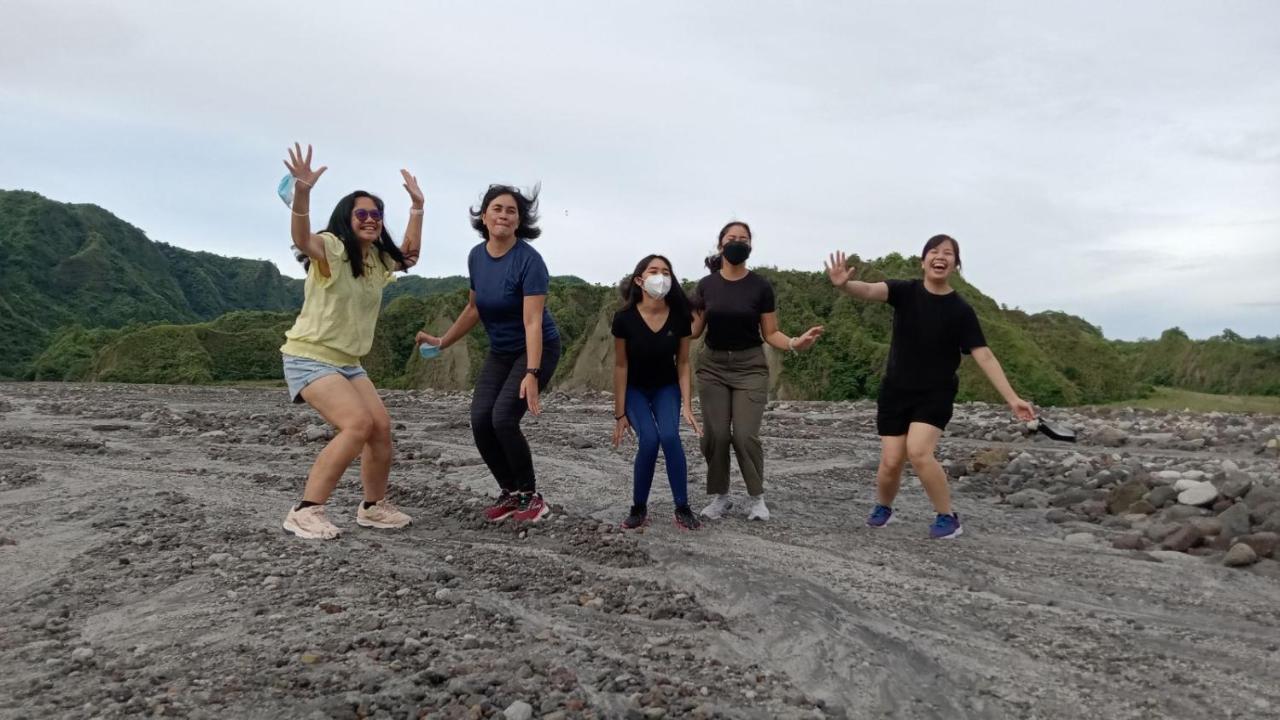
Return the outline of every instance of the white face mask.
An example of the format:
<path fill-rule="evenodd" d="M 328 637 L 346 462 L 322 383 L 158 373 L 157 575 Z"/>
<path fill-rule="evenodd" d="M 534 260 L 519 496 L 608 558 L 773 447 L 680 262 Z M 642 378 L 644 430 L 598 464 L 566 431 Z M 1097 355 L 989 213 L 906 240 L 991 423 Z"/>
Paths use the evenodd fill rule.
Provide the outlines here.
<path fill-rule="evenodd" d="M 646 276 L 643 285 L 645 292 L 651 297 L 655 299 L 661 299 L 668 293 L 671 287 L 671 280 L 670 276 L 659 274 L 655 274 Z"/>

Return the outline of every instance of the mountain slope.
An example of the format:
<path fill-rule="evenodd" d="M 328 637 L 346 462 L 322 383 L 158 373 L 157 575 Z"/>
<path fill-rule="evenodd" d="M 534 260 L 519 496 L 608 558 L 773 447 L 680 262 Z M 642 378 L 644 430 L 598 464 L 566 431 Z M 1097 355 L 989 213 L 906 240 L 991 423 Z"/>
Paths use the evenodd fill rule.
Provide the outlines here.
<path fill-rule="evenodd" d="M 0 377 L 24 375 L 26 363 L 45 347 L 53 330 L 67 325 L 114 328 L 133 323 L 198 321 L 238 309 L 289 310 L 301 303 L 301 281 L 284 277 L 270 262 L 221 257 L 153 242 L 141 231 L 97 206 L 60 203 L 26 191 L 0 191 L 0 329 L 6 340 L 0 359 Z"/>

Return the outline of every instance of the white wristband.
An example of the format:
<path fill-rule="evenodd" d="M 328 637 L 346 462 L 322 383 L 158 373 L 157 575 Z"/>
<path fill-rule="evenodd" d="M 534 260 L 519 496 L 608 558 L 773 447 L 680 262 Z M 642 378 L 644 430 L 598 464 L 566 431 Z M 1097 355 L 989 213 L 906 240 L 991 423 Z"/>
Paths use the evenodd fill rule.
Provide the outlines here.
<path fill-rule="evenodd" d="M 408 211 L 410 215 L 424 215 L 424 209 L 416 209 L 412 208 Z"/>
<path fill-rule="evenodd" d="M 797 352 L 795 348 L 795 338 L 791 337 L 788 342 L 788 346 L 789 350 L 793 353 Z"/>

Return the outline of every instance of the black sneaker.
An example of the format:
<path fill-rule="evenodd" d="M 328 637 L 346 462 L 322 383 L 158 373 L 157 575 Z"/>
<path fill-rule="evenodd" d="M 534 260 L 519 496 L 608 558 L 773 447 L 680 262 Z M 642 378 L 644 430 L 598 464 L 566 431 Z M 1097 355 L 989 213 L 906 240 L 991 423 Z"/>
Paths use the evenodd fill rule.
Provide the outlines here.
<path fill-rule="evenodd" d="M 647 524 L 648 522 L 646 505 L 633 505 L 627 518 L 621 524 L 622 529 L 635 529 Z"/>
<path fill-rule="evenodd" d="M 702 524 L 701 520 L 692 511 L 688 505 L 676 507 L 674 515 L 674 521 L 677 527 L 684 530 L 696 530 L 701 528 Z"/>

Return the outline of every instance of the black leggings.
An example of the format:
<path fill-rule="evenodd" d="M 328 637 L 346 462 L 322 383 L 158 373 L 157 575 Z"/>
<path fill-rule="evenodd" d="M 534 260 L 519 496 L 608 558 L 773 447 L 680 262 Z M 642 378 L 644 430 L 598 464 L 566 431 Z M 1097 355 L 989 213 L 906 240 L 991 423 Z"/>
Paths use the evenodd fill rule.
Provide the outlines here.
<path fill-rule="evenodd" d="M 490 351 L 477 377 L 471 408 L 471 424 L 477 449 L 502 489 L 508 492 L 535 492 L 536 482 L 529 445 L 520 428 L 520 423 L 528 407 L 526 401 L 519 397 L 519 388 L 526 374 L 527 353 L 499 354 Z M 544 341 L 540 366 L 539 391 L 545 388 L 559 361 L 561 348 L 558 340 Z"/>

